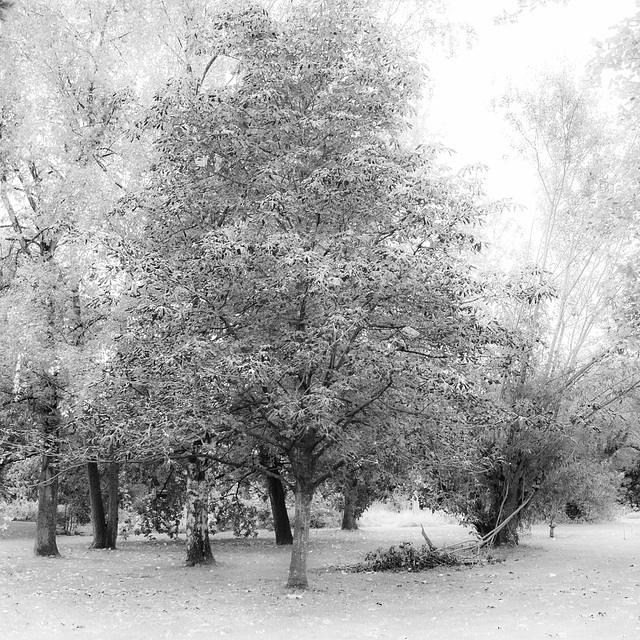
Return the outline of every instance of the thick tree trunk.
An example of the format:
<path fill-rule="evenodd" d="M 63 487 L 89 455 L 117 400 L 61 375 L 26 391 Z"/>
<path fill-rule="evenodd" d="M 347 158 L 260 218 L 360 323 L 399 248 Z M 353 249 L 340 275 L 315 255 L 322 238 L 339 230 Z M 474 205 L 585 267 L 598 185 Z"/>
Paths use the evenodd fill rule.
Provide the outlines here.
<path fill-rule="evenodd" d="M 287 586 L 291 588 L 308 588 L 307 570 L 306 567 L 308 554 L 309 540 L 309 532 L 311 505 L 313 494 L 313 488 L 298 483 L 295 494 L 294 536 L 292 553 Z"/>
<path fill-rule="evenodd" d="M 496 516 L 496 521 L 492 525 L 492 529 L 496 528 L 518 510 L 519 506 L 522 504 L 521 497 L 517 488 L 510 484 L 506 498 L 500 504 L 495 506 Z M 518 530 L 521 517 L 519 513 L 503 528 L 497 533 L 493 540 L 493 546 L 516 545 L 519 543 L 519 535 Z"/>
<path fill-rule="evenodd" d="M 34 551 L 37 556 L 59 556 L 60 554 L 57 546 L 56 535 L 57 516 L 58 470 L 51 455 L 43 454 L 38 489 L 38 506 L 36 526 L 36 535 Z"/>
<path fill-rule="evenodd" d="M 206 481 L 206 467 L 204 462 L 196 457 L 191 457 L 187 465 L 188 472 L 187 481 L 187 523 L 186 527 L 187 539 L 187 552 L 186 565 L 191 566 L 212 563 L 214 559 L 211 548 L 208 527 L 208 485 Z"/>
<path fill-rule="evenodd" d="M 108 478 L 109 482 L 108 489 L 108 516 L 106 532 L 106 548 L 111 549 L 116 549 L 116 545 L 118 532 L 119 487 L 119 463 L 112 460 L 109 464 Z"/>
<path fill-rule="evenodd" d="M 271 476 L 267 476 L 267 484 L 274 524 L 275 537 L 277 545 L 289 545 L 293 543 L 293 537 L 285 500 L 285 492 L 281 479 Z"/>
<path fill-rule="evenodd" d="M 102 496 L 99 467 L 96 462 L 87 462 L 87 473 L 93 532 L 93 542 L 90 548 L 97 549 L 102 549 L 106 548 L 107 542 L 107 530 L 103 499 Z"/>
<path fill-rule="evenodd" d="M 354 531 L 358 529 L 358 525 L 356 515 L 355 516 L 356 510 L 357 492 L 355 486 L 349 482 L 347 482 L 343 485 L 342 494 L 343 492 L 344 506 L 341 530 Z"/>

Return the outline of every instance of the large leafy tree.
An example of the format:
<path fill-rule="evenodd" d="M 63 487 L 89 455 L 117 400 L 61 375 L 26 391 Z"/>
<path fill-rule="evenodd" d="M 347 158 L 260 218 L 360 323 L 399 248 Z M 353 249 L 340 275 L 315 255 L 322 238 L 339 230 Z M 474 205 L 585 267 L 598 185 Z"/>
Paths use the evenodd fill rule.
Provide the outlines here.
<path fill-rule="evenodd" d="M 453 407 L 457 390 L 466 388 L 465 370 L 492 333 L 481 325 L 466 299 L 478 289 L 460 259 L 474 243 L 467 230 L 479 212 L 463 184 L 440 173 L 428 149 L 409 150 L 397 142 L 421 85 L 421 69 L 390 31 L 384 29 L 361 2 L 337 1 L 296 4 L 278 21 L 257 5 L 243 4 L 219 15 L 199 37 L 199 66 L 163 90 L 145 123 L 156 137 L 157 160 L 151 188 L 140 200 L 146 224 L 145 245 L 131 248 L 130 260 L 139 267 L 139 303 L 121 359 L 126 378 L 143 390 L 133 414 L 140 434 L 157 433 L 172 452 L 181 448 L 195 459 L 224 458 L 230 450 L 242 452 L 244 464 L 274 474 L 253 452 L 265 452 L 287 464 L 278 475 L 295 490 L 295 536 L 288 585 L 305 588 L 310 506 L 315 488 L 348 463 L 407 454 L 411 443 L 437 436 L 446 419 L 458 426 Z"/>

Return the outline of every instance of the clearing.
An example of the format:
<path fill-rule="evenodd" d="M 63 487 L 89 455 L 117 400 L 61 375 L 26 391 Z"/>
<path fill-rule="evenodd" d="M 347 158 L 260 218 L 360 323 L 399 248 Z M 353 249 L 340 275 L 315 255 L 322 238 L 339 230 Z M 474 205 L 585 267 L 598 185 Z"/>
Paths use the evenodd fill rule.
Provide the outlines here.
<path fill-rule="evenodd" d="M 520 640 L 552 638 L 613 640 L 640 638 L 640 531 L 623 530 L 623 523 L 559 525 L 554 539 L 549 539 L 547 526 L 536 526 L 523 538 L 521 546 L 504 554 L 504 562 L 422 573 L 348 574 L 329 567 L 362 560 L 365 552 L 405 541 L 423 544 L 419 527 L 371 526 L 352 533 L 331 529 L 313 530 L 309 565 L 310 589 L 300 597 L 285 590 L 290 550 L 276 547 L 267 531 L 250 541 L 213 536 L 216 566 L 184 568 L 183 544 L 165 540 L 128 539 L 117 552 L 88 550 L 89 536 L 59 537 L 62 559 L 36 559 L 32 554 L 33 523 L 11 523 L 10 530 L 0 533 L 0 639 L 5 640 L 105 638 L 135 640 L 170 638 L 205 638 L 299 640 L 379 638 L 400 639 L 516 638 Z M 467 531 L 457 525 L 430 522 L 425 515 L 425 528 L 436 546 L 466 539 Z"/>

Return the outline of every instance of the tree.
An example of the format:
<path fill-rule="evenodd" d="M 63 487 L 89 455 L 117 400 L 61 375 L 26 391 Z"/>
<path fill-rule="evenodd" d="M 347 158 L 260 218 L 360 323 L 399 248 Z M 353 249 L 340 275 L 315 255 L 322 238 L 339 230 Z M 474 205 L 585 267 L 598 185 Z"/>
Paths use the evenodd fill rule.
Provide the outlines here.
<path fill-rule="evenodd" d="M 21 7 L 3 33 L 2 90 L 0 109 L 0 196 L 3 214 L 1 263 L 2 353 L 0 389 L 3 409 L 10 411 L 24 406 L 27 419 L 3 436 L 21 440 L 29 452 L 37 451 L 42 457 L 36 548 L 37 555 L 56 555 L 55 526 L 57 487 L 62 461 L 76 443 L 69 428 L 71 409 L 85 382 L 92 380 L 107 348 L 106 332 L 101 334 L 113 296 L 113 282 L 109 281 L 109 263 L 102 238 L 106 210 L 110 210 L 122 187 L 115 175 L 121 167 L 118 154 L 130 95 L 114 83 L 115 74 L 109 66 L 106 41 L 111 11 L 92 11 L 82 30 L 67 28 L 72 18 L 55 3 L 51 6 Z M 87 7 L 82 3 L 76 8 L 79 16 Z"/>
<path fill-rule="evenodd" d="M 296 494 L 295 532 L 288 586 L 305 588 L 310 506 L 315 489 L 350 461 L 375 460 L 385 451 L 401 455 L 404 442 L 438 430 L 439 406 L 450 406 L 449 389 L 462 384 L 479 348 L 496 336 L 480 322 L 467 298 L 479 289 L 459 257 L 475 244 L 467 230 L 479 212 L 464 184 L 439 171 L 428 149 L 406 150 L 397 140 L 420 86 L 420 67 L 358 1 L 297 3 L 284 20 L 275 20 L 259 7 L 244 4 L 218 16 L 202 36 L 200 69 L 172 82 L 158 98 L 146 124 L 155 134 L 158 154 L 152 190 L 142 198 L 147 224 L 145 250 L 137 252 L 141 297 L 126 357 L 126 374 L 149 389 L 149 398 L 140 398 L 142 425 L 153 425 L 162 414 L 162 426 L 176 443 L 198 444 L 198 455 L 221 458 L 225 447 L 246 453 L 245 465 L 270 473 L 251 452 L 265 449 L 288 464 L 278 475 Z"/>
<path fill-rule="evenodd" d="M 507 303 L 501 312 L 503 324 L 522 338 L 508 357 L 509 364 L 499 375 L 499 401 L 505 409 L 505 419 L 486 444 L 494 460 L 472 484 L 480 499 L 473 503 L 480 531 L 485 534 L 517 510 L 519 515 L 495 542 L 517 541 L 517 521 L 527 516 L 523 505 L 546 499 L 545 483 L 552 483 L 565 457 L 572 454 L 571 440 L 592 428 L 601 409 L 633 391 L 640 378 L 628 386 L 619 377 L 610 388 L 614 397 L 601 405 L 593 401 L 594 381 L 610 373 L 626 332 L 606 332 L 602 329 L 612 325 L 614 302 L 622 289 L 620 263 L 629 246 L 628 220 L 620 203 L 626 188 L 617 178 L 621 164 L 619 140 L 611 126 L 606 123 L 586 89 L 576 85 L 568 72 L 542 78 L 535 90 L 513 91 L 501 102 L 507 119 L 514 129 L 516 150 L 531 162 L 539 183 L 540 197 L 528 245 L 519 257 L 518 271 L 507 285 Z"/>

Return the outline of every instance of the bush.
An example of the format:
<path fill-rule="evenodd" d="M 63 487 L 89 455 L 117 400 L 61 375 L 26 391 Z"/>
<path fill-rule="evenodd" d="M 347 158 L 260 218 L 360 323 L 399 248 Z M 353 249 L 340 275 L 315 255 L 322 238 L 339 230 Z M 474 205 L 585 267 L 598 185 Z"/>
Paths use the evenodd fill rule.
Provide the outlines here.
<path fill-rule="evenodd" d="M 336 505 L 336 501 L 330 497 L 326 497 L 319 493 L 314 496 L 311 506 L 310 527 L 319 529 L 326 528 L 333 528 L 340 527 L 341 521 L 341 514 Z M 290 519 L 293 523 L 292 513 Z"/>
<path fill-rule="evenodd" d="M 142 534 L 152 539 L 155 533 L 167 534 L 171 538 L 177 538 L 180 532 L 184 531 L 183 520 L 186 492 L 186 471 L 177 465 L 164 462 L 139 465 L 124 466 L 119 493 L 120 502 L 119 533 L 124 537 L 132 534 L 137 535 Z"/>
<path fill-rule="evenodd" d="M 611 520 L 616 506 L 618 477 L 606 464 L 579 460 L 569 462 L 549 476 L 543 485 L 532 507 L 532 520 L 545 520 L 551 527 L 567 521 L 597 522 Z"/>
<path fill-rule="evenodd" d="M 124 541 L 131 535 L 140 535 L 141 531 L 139 522 L 141 517 L 129 509 L 119 509 L 118 530 L 118 534 Z"/>
<path fill-rule="evenodd" d="M 221 497 L 210 507 L 209 524 L 210 531 L 214 533 L 218 531 L 232 530 L 235 537 L 257 537 L 257 518 L 258 512 L 256 507 L 251 505 L 247 505 L 236 496 L 232 498 Z"/>
<path fill-rule="evenodd" d="M 273 532 L 274 526 L 273 517 L 269 500 L 266 497 L 255 497 L 242 499 L 242 501 L 245 505 L 255 510 L 256 527 L 259 529 L 266 529 Z"/>
<path fill-rule="evenodd" d="M 133 529 L 134 534 L 142 534 L 148 538 L 153 538 L 154 533 L 165 533 L 171 538 L 177 538 L 180 530 L 180 523 L 182 518 L 183 506 L 179 498 L 173 500 L 164 496 L 147 495 L 134 502 L 134 508 L 139 518 Z"/>
<path fill-rule="evenodd" d="M 393 546 L 386 550 L 380 548 L 366 554 L 364 562 L 352 567 L 355 572 L 371 571 L 375 572 L 392 571 L 399 571 L 416 572 L 434 568 L 440 566 L 456 566 L 461 564 L 460 560 L 453 555 L 436 549 L 430 549 L 426 544 L 417 549 L 411 542 L 406 542 L 397 546 Z"/>
<path fill-rule="evenodd" d="M 27 521 L 36 522 L 38 505 L 37 501 L 20 498 L 4 504 L 0 511 L 4 514 L 11 520 Z"/>

